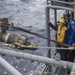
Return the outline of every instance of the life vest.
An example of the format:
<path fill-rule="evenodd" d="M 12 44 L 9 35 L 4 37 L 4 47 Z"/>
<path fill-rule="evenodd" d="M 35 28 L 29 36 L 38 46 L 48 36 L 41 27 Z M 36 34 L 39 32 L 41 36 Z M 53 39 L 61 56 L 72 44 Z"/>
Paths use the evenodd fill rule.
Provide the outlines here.
<path fill-rule="evenodd" d="M 61 25 L 58 26 L 57 35 L 57 41 L 59 42 L 63 42 L 65 36 L 65 32 L 67 29 L 66 25 L 65 27 L 64 25 L 61 29 Z"/>
<path fill-rule="evenodd" d="M 73 44 L 73 35 L 75 34 L 75 30 L 74 29 L 71 33 L 70 40 L 69 38 L 68 44 L 71 45 Z"/>

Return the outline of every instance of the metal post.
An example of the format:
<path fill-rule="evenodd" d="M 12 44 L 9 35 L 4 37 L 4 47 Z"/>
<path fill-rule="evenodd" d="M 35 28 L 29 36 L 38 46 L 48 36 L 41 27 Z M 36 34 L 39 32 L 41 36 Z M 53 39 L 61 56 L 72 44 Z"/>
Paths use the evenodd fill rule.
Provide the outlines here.
<path fill-rule="evenodd" d="M 13 75 L 23 75 L 14 68 L 6 61 L 1 57 L 0 58 L 0 63 L 6 70 L 7 68 L 7 72 L 8 71 Z"/>
<path fill-rule="evenodd" d="M 48 0 L 47 1 L 47 6 L 48 4 Z"/>
<path fill-rule="evenodd" d="M 48 24 L 50 18 L 48 17 L 50 16 L 49 13 L 49 9 L 46 8 L 46 27 L 47 33 L 47 37 L 50 38 L 50 28 Z M 49 48 L 50 45 L 50 41 L 48 39 L 47 41 L 47 45 Z"/>
<path fill-rule="evenodd" d="M 57 25 L 57 11 L 58 10 L 54 9 L 54 25 Z M 56 38 L 55 36 L 55 40 L 57 40 L 57 37 L 55 33 Z"/>
<path fill-rule="evenodd" d="M 57 25 L 57 11 L 58 10 L 54 9 L 54 25 Z"/>
<path fill-rule="evenodd" d="M 35 61 L 44 63 L 58 66 L 63 66 L 61 67 L 71 69 L 73 65 L 73 63 L 65 61 L 57 61 L 54 59 L 41 56 L 34 55 L 20 52 L 13 51 L 9 50 L 3 49 L 0 48 L 0 53 L 3 54 L 9 55 L 22 58 Z M 2 63 L 5 61 L 1 61 L 0 63 L 3 64 L 5 64 L 5 66 L 4 67 L 8 69 L 10 71 L 12 70 L 8 67 L 11 67 L 8 65 L 6 66 L 6 63 Z M 20 74 L 12 74 L 15 75 L 22 75 Z M 17 73 L 13 71 L 12 73 Z M 0 59 L 1 59 L 1 58 L 0 57 Z"/>
<path fill-rule="evenodd" d="M 50 28 L 48 24 L 49 20 L 50 20 L 49 9 L 46 8 L 46 27 L 47 33 L 47 37 L 50 38 Z M 50 44 L 50 41 L 48 39 L 47 41 L 47 45 L 49 48 Z M 51 54 L 50 50 L 49 49 L 48 56 L 49 57 L 51 57 L 50 53 Z"/>

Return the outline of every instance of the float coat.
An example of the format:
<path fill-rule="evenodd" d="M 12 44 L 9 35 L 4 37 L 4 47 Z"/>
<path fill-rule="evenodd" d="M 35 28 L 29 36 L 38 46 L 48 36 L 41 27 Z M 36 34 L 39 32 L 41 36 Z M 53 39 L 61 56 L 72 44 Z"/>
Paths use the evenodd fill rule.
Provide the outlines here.
<path fill-rule="evenodd" d="M 65 36 L 65 32 L 67 29 L 67 27 L 65 26 L 61 27 L 59 24 L 57 32 L 57 41 L 59 42 L 63 42 Z"/>

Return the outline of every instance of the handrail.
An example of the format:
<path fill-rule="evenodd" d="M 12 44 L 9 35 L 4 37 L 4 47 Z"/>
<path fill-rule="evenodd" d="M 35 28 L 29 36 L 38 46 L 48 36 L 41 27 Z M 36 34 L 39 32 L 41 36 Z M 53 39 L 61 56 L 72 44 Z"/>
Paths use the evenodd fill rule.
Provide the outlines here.
<path fill-rule="evenodd" d="M 51 5 L 47 5 L 46 8 L 47 9 L 51 9 L 49 8 L 61 10 L 66 10 L 73 11 L 73 8 L 64 7 L 60 6 Z"/>
<path fill-rule="evenodd" d="M 63 10 L 67 10 L 72 11 L 74 10 L 71 8 L 58 6 L 52 5 L 47 5 L 46 8 L 48 9 L 52 8 L 53 9 Z"/>
<path fill-rule="evenodd" d="M 31 60 L 43 63 L 54 65 L 61 66 L 61 67 L 71 69 L 74 63 L 69 62 L 60 60 L 61 61 L 58 61 L 54 59 L 46 57 L 34 55 L 21 52 L 11 51 L 12 50 L 1 49 L 0 47 L 0 54 L 4 54 L 13 56 L 18 57 L 25 59 Z"/>
<path fill-rule="evenodd" d="M 68 2 L 56 0 L 47 0 L 47 2 L 50 1 L 57 2 L 65 4 L 71 5 L 75 4 L 72 2 Z"/>

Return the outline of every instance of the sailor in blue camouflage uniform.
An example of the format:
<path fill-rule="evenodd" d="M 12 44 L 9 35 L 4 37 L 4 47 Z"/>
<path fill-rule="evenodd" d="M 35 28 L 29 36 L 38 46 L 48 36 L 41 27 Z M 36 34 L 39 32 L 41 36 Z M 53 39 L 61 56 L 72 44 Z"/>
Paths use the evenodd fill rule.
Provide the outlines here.
<path fill-rule="evenodd" d="M 74 19 L 71 23 L 71 26 L 73 30 L 72 29 L 71 34 L 68 44 L 73 46 L 74 48 L 75 46 L 75 21 Z M 73 62 L 75 57 L 75 50 L 71 51 L 70 50 L 69 61 L 72 62 Z"/>

